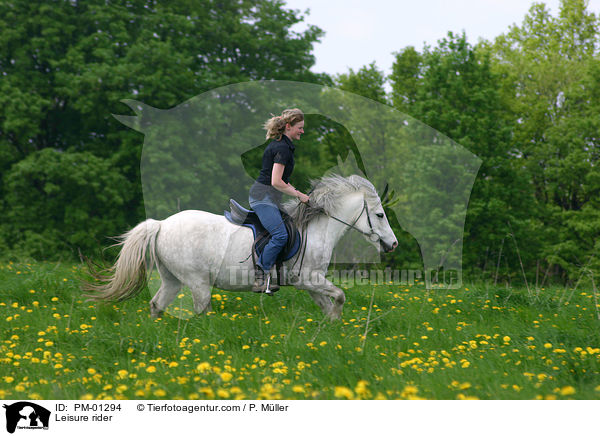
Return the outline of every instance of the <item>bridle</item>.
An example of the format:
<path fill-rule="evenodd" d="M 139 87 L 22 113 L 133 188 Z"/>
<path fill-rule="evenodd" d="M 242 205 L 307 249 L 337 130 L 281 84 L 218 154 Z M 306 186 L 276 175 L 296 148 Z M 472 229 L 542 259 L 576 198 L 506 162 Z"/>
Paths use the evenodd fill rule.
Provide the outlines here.
<path fill-rule="evenodd" d="M 365 198 L 361 212 L 355 220 L 350 224 L 334 216 L 329 214 L 322 209 L 321 209 L 324 214 L 333 219 L 351 228 L 368 237 L 374 243 L 381 240 L 381 236 L 374 232 L 372 224 L 369 213 L 368 205 Z M 362 230 L 355 226 L 355 225 L 365 211 L 370 231 L 366 232 Z M 372 239 L 374 235 L 377 239 Z"/>

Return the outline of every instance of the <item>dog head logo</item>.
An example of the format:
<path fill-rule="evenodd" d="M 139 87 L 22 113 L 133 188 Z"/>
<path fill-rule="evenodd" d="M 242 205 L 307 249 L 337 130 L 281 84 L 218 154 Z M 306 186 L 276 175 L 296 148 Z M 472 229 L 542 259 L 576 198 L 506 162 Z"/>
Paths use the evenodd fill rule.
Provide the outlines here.
<path fill-rule="evenodd" d="M 8 433 L 14 433 L 17 427 L 19 428 L 34 429 L 48 429 L 51 412 L 48 410 L 34 403 L 22 401 L 24 402 L 18 402 L 11 405 L 2 405 L 6 410 L 6 426 Z"/>

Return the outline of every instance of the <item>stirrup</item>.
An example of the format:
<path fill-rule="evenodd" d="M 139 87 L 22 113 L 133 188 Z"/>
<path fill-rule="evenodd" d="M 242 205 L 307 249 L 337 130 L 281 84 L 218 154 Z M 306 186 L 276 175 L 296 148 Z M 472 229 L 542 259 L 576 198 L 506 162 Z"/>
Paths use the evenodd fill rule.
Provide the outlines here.
<path fill-rule="evenodd" d="M 281 288 L 275 283 L 271 284 L 271 277 L 270 273 L 265 273 L 257 264 L 255 275 L 255 281 L 253 286 L 252 291 L 256 293 L 264 293 L 271 296 Z M 258 275 L 263 273 L 263 278 L 262 283 L 259 283 Z"/>
<path fill-rule="evenodd" d="M 275 292 L 279 291 L 279 286 L 275 284 L 274 283 L 271 287 L 271 273 L 267 274 L 266 288 L 264 292 L 266 294 L 270 296 L 273 296 Z"/>

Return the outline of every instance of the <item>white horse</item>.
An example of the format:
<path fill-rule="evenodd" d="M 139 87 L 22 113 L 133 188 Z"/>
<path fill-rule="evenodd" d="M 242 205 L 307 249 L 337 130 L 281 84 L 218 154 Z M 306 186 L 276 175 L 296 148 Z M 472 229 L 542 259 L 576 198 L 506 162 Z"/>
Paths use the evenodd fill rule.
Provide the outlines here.
<path fill-rule="evenodd" d="M 250 255 L 254 237 L 251 229 L 230 223 L 224 216 L 196 210 L 185 210 L 160 221 L 148 219 L 120 237 L 122 248 L 116 262 L 109 271 L 109 276 L 92 271 L 92 275 L 101 280 L 100 284 L 87 283 L 83 288 L 91 299 L 119 301 L 132 297 L 141 291 L 147 283 L 146 269 L 156 264 L 162 282 L 159 290 L 150 302 L 151 315 L 158 318 L 185 285 L 190 288 L 195 312 L 199 314 L 211 311 L 211 287 L 234 291 L 250 291 L 254 276 L 254 266 Z M 370 182 L 356 175 L 345 178 L 336 174 L 314 181 L 308 206 L 296 200 L 289 201 L 284 206 L 306 239 L 295 256 L 283 263 L 290 281 L 296 288 L 307 290 L 312 298 L 331 319 L 340 319 L 345 299 L 345 293 L 325 278 L 334 247 L 346 231 L 357 230 L 373 241 L 379 241 L 379 249 L 387 252 L 395 249 L 398 243 L 388 221 L 376 190 Z M 238 280 L 241 270 L 249 273 L 246 280 Z M 146 265 L 146 254 L 151 261 Z"/>

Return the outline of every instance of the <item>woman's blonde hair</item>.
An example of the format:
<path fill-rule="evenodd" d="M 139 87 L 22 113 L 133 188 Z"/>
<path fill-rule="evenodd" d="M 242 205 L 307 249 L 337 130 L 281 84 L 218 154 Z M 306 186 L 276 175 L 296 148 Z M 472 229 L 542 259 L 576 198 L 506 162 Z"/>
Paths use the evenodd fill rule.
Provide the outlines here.
<path fill-rule="evenodd" d="M 301 121 L 304 121 L 304 113 L 299 109 L 296 108 L 284 110 L 280 116 L 274 116 L 265 122 L 264 127 L 267 131 L 266 135 L 266 139 L 275 139 L 279 140 L 285 131 L 286 124 L 288 123 L 292 126 Z"/>

